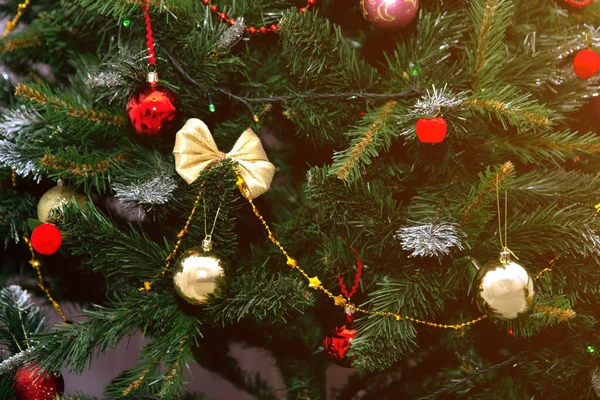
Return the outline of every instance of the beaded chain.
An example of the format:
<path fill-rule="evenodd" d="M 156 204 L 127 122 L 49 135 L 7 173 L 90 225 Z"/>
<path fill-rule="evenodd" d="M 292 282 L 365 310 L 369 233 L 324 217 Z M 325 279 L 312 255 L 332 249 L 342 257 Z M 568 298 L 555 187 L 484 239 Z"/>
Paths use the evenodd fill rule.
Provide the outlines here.
<path fill-rule="evenodd" d="M 201 0 L 204 5 L 210 6 L 210 11 L 217 15 L 220 20 L 225 21 L 229 23 L 229 25 L 235 25 L 236 19 L 229 17 L 225 12 L 219 11 L 219 7 L 214 1 L 208 0 Z M 262 34 L 266 34 L 268 32 L 277 32 L 279 29 L 279 24 L 272 24 L 268 27 L 264 25 L 258 28 L 254 26 L 246 27 L 243 30 L 253 35 L 259 32 Z M 299 9 L 299 12 L 302 13 L 306 12 L 310 6 L 316 5 L 316 0 L 307 0 L 306 6 Z"/>

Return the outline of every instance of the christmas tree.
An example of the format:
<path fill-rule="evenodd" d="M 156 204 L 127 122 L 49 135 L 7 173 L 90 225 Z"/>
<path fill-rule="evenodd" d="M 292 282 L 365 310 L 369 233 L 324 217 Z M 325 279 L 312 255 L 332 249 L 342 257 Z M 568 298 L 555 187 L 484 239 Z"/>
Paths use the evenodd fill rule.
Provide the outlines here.
<path fill-rule="evenodd" d="M 0 300 L 0 393 L 7 399 L 88 398 L 82 393 L 63 393 L 62 368 L 80 374 L 99 355 L 139 332 L 147 339 L 135 365 L 116 377 L 104 390 L 106 398 L 193 398 L 185 371 L 197 362 L 256 399 L 492 399 L 587 399 L 600 395 L 600 339 L 596 336 L 600 299 L 600 195 L 598 114 L 600 5 L 589 0 L 350 0 L 109 0 L 5 1 L 0 8 L 8 22 L 0 44 L 1 82 L 0 159 L 0 229 L 4 246 Z M 228 352 L 232 342 L 263 349 L 275 359 L 286 388 L 279 392 L 260 377 L 249 375 Z M 326 376 L 333 362 L 353 370 L 344 386 L 328 394 Z M 61 310 L 66 301 L 82 304 L 83 317 Z M 54 306 L 43 312 L 31 301 L 31 292 Z M 53 327 L 44 321 L 48 312 L 63 319 Z"/>

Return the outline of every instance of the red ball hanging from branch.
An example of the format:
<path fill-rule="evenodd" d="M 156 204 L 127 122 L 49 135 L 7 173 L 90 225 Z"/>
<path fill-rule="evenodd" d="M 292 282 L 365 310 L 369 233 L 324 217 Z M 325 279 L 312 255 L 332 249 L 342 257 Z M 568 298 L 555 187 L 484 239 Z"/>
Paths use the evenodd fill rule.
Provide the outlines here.
<path fill-rule="evenodd" d="M 567 4 L 575 8 L 582 8 L 586 7 L 592 3 L 592 0 L 564 0 Z"/>
<path fill-rule="evenodd" d="M 447 131 L 447 126 L 446 121 L 442 118 L 437 117 L 432 119 L 427 119 L 423 118 L 418 120 L 416 124 L 416 133 L 419 140 L 424 143 L 441 143 L 445 139 Z"/>
<path fill-rule="evenodd" d="M 147 86 L 132 96 L 128 101 L 126 110 L 131 123 L 136 133 L 141 135 L 156 136 L 169 130 L 176 118 L 178 101 L 173 93 L 169 90 L 163 87 L 159 86 L 157 72 L 148 73 Z"/>
<path fill-rule="evenodd" d="M 349 324 L 337 327 L 330 331 L 323 339 L 323 346 L 329 357 L 337 364 L 344 367 L 349 368 L 352 366 L 352 358 L 347 357 L 351 342 L 357 334 L 356 330 L 352 329 Z"/>
<path fill-rule="evenodd" d="M 576 75 L 583 79 L 587 79 L 593 76 L 597 73 L 600 68 L 600 55 L 594 51 L 590 49 L 586 49 L 578 52 L 575 57 L 573 61 L 573 69 Z"/>
<path fill-rule="evenodd" d="M 170 129 L 176 118 L 178 101 L 172 92 L 158 84 L 158 75 L 155 71 L 156 64 L 154 43 L 149 10 L 149 0 L 145 0 L 145 4 L 142 10 L 144 12 L 146 28 L 146 41 L 149 67 L 153 71 L 148 73 L 146 87 L 132 96 L 128 101 L 126 110 L 131 123 L 136 133 L 141 135 L 156 136 Z"/>
<path fill-rule="evenodd" d="M 40 368 L 35 365 L 22 365 L 17 370 L 15 374 L 13 387 L 17 400 L 52 400 L 63 393 L 64 389 L 64 382 L 63 378 L 60 374 L 56 375 L 50 374 L 46 372 L 40 372 Z"/>
<path fill-rule="evenodd" d="M 58 228 L 52 224 L 48 223 L 44 223 L 36 227 L 33 231 L 31 237 L 31 244 L 35 251 L 44 255 L 49 255 L 55 253 L 60 247 L 62 243 L 62 236 Z"/>

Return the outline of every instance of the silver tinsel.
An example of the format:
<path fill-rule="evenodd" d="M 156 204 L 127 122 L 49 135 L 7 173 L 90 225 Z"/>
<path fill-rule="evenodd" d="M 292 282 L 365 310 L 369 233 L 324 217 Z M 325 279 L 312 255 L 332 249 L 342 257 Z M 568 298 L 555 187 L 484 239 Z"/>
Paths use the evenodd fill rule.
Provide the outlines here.
<path fill-rule="evenodd" d="M 35 180 L 39 182 L 41 179 L 41 172 L 39 166 L 22 154 L 14 143 L 10 142 L 7 140 L 0 140 L 0 166 L 13 168 L 16 174 L 23 177 L 27 177 L 31 176 Z"/>
<path fill-rule="evenodd" d="M 22 105 L 20 108 L 11 110 L 4 112 L 2 120 L 0 122 L 0 136 L 9 140 L 13 140 L 23 129 L 31 124 L 44 121 L 39 113 L 32 109 Z"/>
<path fill-rule="evenodd" d="M 88 73 L 87 76 L 86 83 L 93 88 L 96 87 L 104 87 L 111 88 L 124 85 L 126 83 L 124 77 L 119 72 L 113 71 L 105 72 L 101 71 L 101 72 L 92 73 Z"/>
<path fill-rule="evenodd" d="M 129 184 L 118 183 L 114 183 L 112 187 L 115 193 L 115 197 L 121 201 L 127 203 L 131 203 L 139 205 L 149 205 L 164 204 L 173 199 L 173 193 L 177 186 L 176 180 L 170 176 L 160 176 L 144 182 L 137 182 Z"/>
<path fill-rule="evenodd" d="M 8 373 L 14 370 L 23 364 L 28 361 L 35 348 L 32 347 L 22 351 L 6 359 L 0 363 L 0 376 L 6 373 Z"/>
<path fill-rule="evenodd" d="M 235 23 L 227 29 L 219 39 L 217 43 L 217 51 L 221 52 L 228 50 L 236 44 L 242 37 L 244 33 L 245 25 L 244 19 L 241 17 L 236 19 Z"/>
<path fill-rule="evenodd" d="M 455 223 L 440 222 L 438 223 L 428 223 L 399 229 L 394 237 L 401 241 L 403 250 L 411 252 L 410 257 L 415 257 L 419 256 L 426 257 L 441 257 L 450 253 L 453 248 L 463 249 L 462 239 L 466 236 Z"/>
<path fill-rule="evenodd" d="M 597 368 L 592 372 L 591 377 L 591 385 L 597 397 L 600 397 L 600 372 L 598 368 Z"/>
<path fill-rule="evenodd" d="M 584 242 L 582 246 L 578 246 L 579 251 L 584 257 L 588 257 L 592 254 L 600 257 L 600 237 L 592 228 L 587 228 L 587 231 L 583 234 Z"/>
<path fill-rule="evenodd" d="M 442 89 L 437 89 L 433 86 L 432 90 L 427 90 L 426 94 L 420 99 L 416 103 L 413 107 L 413 112 L 416 117 L 432 117 L 439 113 L 440 109 L 446 110 L 450 108 L 454 108 L 462 105 L 467 98 L 467 95 L 464 91 L 456 94 L 449 91 L 446 84 Z"/>

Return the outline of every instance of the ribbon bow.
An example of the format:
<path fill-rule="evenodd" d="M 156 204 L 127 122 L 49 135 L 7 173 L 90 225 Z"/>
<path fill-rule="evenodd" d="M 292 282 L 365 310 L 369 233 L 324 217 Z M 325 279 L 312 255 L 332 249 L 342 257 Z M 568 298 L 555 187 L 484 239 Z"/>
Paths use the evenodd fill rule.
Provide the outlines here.
<path fill-rule="evenodd" d="M 253 199 L 261 195 L 269 189 L 275 172 L 275 166 L 269 161 L 258 136 L 249 128 L 238 138 L 231 151 L 227 154 L 220 152 L 206 124 L 199 119 L 191 118 L 186 123 L 177 133 L 173 153 L 175 157 L 176 171 L 189 184 L 193 183 L 199 176 L 201 172 L 211 164 L 222 160 L 226 158 L 230 158 L 236 161 L 238 165 L 237 171 L 247 185 L 249 196 Z"/>

